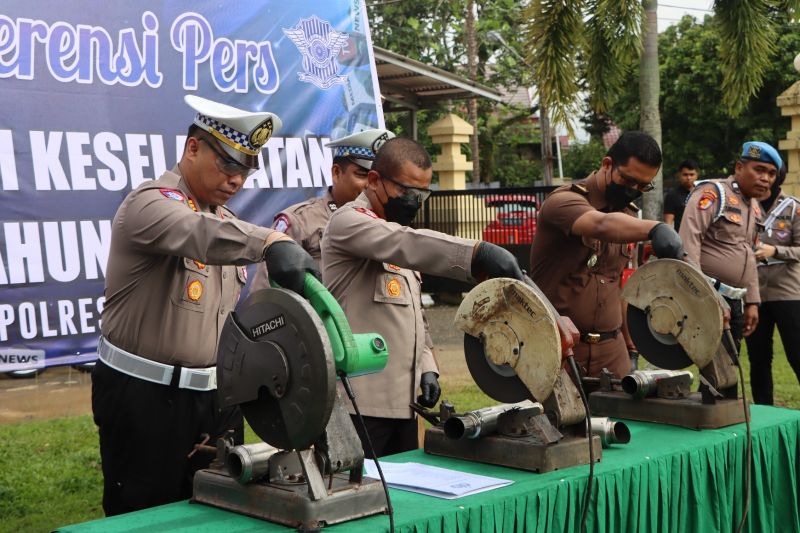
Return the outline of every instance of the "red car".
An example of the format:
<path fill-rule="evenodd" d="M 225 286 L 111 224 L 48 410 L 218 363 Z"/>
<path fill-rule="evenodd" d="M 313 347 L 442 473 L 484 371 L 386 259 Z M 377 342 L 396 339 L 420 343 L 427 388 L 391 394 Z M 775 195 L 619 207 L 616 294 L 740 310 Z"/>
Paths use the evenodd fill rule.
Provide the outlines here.
<path fill-rule="evenodd" d="M 483 240 L 489 242 L 500 245 L 517 244 L 531 244 L 536 230 L 536 211 L 537 203 L 534 195 L 524 195 L 508 194 L 506 195 L 490 195 L 485 198 L 486 207 L 493 207 L 497 209 L 496 219 L 488 224 L 483 231 Z"/>

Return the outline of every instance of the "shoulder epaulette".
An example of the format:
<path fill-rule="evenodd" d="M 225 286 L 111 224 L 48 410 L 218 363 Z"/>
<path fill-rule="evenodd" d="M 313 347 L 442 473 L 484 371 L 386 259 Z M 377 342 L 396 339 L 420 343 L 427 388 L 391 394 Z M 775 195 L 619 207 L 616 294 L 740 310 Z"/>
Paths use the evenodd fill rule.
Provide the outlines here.
<path fill-rule="evenodd" d="M 570 187 L 570 191 L 575 192 L 582 195 L 587 196 L 589 193 L 588 189 L 583 185 L 579 183 L 573 183 Z"/>

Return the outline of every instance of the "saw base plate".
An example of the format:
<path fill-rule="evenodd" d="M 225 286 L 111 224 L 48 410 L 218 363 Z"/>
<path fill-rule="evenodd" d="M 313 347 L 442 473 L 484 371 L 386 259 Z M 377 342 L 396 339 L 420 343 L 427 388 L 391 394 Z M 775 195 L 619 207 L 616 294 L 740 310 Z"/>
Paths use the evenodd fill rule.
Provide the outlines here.
<path fill-rule="evenodd" d="M 192 501 L 292 527 L 310 529 L 330 525 L 385 512 L 387 508 L 385 495 L 380 481 L 364 478 L 360 484 L 350 483 L 347 474 L 334 474 L 332 486 L 325 498 L 315 501 L 311 500 L 308 493 L 308 486 L 304 483 L 280 485 L 265 483 L 250 483 L 243 485 L 228 475 L 226 470 L 212 468 L 198 471 L 194 476 Z"/>
<path fill-rule="evenodd" d="M 742 399 L 722 399 L 711 405 L 701 403 L 701 393 L 695 392 L 683 399 L 672 399 L 652 398 L 634 399 L 626 392 L 606 391 L 600 391 L 589 394 L 589 402 L 592 415 L 668 424 L 694 429 L 715 429 L 745 422 Z"/>
<path fill-rule="evenodd" d="M 579 465 L 589 464 L 589 452 L 586 437 L 566 436 L 559 442 L 551 445 L 544 445 L 529 437 L 511 437 L 495 434 L 476 439 L 452 439 L 446 436 L 442 428 L 434 426 L 425 431 L 424 451 L 431 454 L 543 473 Z M 599 462 L 602 455 L 601 437 L 592 435 L 595 462 Z"/>

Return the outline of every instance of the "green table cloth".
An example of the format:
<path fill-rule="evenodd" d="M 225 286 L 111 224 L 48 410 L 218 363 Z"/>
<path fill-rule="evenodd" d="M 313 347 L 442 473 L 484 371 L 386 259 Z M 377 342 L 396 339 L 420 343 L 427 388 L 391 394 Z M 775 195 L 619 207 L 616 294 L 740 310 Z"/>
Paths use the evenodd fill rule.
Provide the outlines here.
<path fill-rule="evenodd" d="M 686 532 L 735 531 L 744 507 L 745 424 L 714 430 L 700 431 L 642 422 L 626 422 L 632 431 L 631 443 L 603 450 L 602 461 L 596 465 L 590 508 L 587 520 L 587 531 Z M 587 481 L 588 465 L 541 474 L 433 456 L 418 450 L 385 458 L 392 462 L 413 461 L 515 481 L 510 486 L 450 501 L 391 489 L 396 531 L 410 533 L 519 531 L 542 532 L 580 531 L 580 508 Z M 752 406 L 753 453 L 751 503 L 745 532 L 800 531 L 800 493 L 798 489 L 800 411 L 762 406 Z M 286 531 L 290 528 L 198 504 L 180 502 L 133 513 L 64 527 L 60 531 L 77 533 L 127 531 L 221 532 Z M 388 516 L 379 515 L 325 528 L 333 533 L 388 530 Z"/>

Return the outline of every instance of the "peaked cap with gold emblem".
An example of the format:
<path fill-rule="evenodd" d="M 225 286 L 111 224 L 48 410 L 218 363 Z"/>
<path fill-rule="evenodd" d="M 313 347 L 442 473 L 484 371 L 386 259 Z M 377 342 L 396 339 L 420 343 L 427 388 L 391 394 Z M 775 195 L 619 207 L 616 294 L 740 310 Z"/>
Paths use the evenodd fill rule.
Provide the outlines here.
<path fill-rule="evenodd" d="M 247 111 L 213 101 L 194 95 L 185 95 L 184 102 L 197 112 L 194 120 L 194 124 L 206 131 L 218 140 L 221 146 L 230 157 L 245 166 L 254 169 L 259 169 L 259 161 L 258 154 L 263 146 L 275 132 L 281 128 L 282 122 L 278 116 L 272 113 L 264 111 L 255 112 Z"/>
<path fill-rule="evenodd" d="M 347 158 L 356 164 L 368 170 L 372 168 L 372 163 L 375 158 L 378 151 L 385 142 L 395 137 L 395 134 L 390 131 L 383 129 L 369 129 L 336 140 L 325 145 L 334 149 L 334 157 L 343 157 Z"/>

